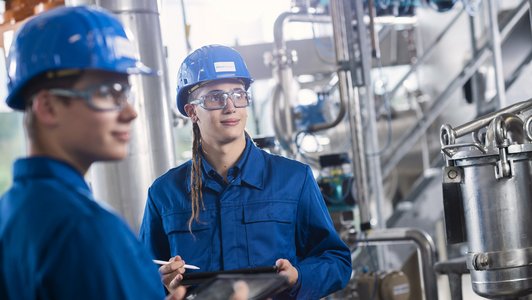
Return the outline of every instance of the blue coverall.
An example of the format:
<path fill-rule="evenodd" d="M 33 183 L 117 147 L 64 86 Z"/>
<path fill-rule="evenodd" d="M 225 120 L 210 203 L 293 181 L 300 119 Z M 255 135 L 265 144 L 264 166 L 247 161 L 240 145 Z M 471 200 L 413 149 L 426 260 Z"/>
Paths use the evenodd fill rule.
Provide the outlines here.
<path fill-rule="evenodd" d="M 156 180 L 150 188 L 139 237 L 157 258 L 166 260 L 179 254 L 187 263 L 199 266 L 202 271 L 218 271 L 274 265 L 277 259 L 284 258 L 289 260 L 299 273 L 298 283 L 284 297 L 302 299 L 318 299 L 344 287 L 351 277 L 351 252 L 336 232 L 316 182 L 309 167 L 299 162 L 268 153 L 258 148 L 247 138 L 246 147 L 237 164 L 228 171 L 227 182 L 203 159 L 203 197 L 205 209 L 200 211 L 200 221 L 192 223 L 192 235 L 187 223 L 191 215 L 190 188 L 191 161 L 171 170 Z"/>
<path fill-rule="evenodd" d="M 0 199 L 0 298 L 13 300 L 28 299 L 56 300 L 67 299 L 137 299 L 141 300 L 152 299 L 162 300 L 165 296 L 156 265 L 152 263 L 148 253 L 123 221 L 96 203 L 90 190 L 82 175 L 69 165 L 43 156 L 17 160 L 14 165 L 14 184 Z"/>

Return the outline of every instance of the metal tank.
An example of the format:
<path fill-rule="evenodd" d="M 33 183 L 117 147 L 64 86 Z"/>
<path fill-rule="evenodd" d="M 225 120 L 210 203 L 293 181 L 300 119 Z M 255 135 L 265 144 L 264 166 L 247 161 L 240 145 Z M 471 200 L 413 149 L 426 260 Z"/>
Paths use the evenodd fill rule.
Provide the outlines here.
<path fill-rule="evenodd" d="M 532 293 L 532 118 L 528 111 L 532 105 L 532 99 L 514 105 L 455 128 L 448 125 L 442 125 L 440 138 L 446 163 L 443 174 L 444 207 L 447 237 L 448 243 L 458 243 L 467 241 L 468 249 L 466 262 L 471 274 L 472 289 L 479 295 L 490 298 L 507 297 L 518 297 Z M 470 133 L 471 141 L 457 140 Z"/>
<path fill-rule="evenodd" d="M 135 98 L 135 105 L 138 115 L 132 126 L 132 139 L 130 144 L 128 157 L 120 162 L 97 163 L 92 166 L 90 172 L 90 182 L 97 199 L 102 199 L 123 216 L 134 231 L 138 231 L 141 221 L 147 196 L 147 189 L 154 179 L 161 175 L 174 165 L 174 152 L 170 125 L 171 114 L 170 109 L 174 102 L 169 98 L 169 86 L 162 40 L 157 2 L 152 0 L 67 0 L 65 5 L 96 5 L 107 9 L 114 13 L 121 21 L 129 33 L 143 63 L 157 72 L 159 76 L 131 76 L 132 94 Z"/>

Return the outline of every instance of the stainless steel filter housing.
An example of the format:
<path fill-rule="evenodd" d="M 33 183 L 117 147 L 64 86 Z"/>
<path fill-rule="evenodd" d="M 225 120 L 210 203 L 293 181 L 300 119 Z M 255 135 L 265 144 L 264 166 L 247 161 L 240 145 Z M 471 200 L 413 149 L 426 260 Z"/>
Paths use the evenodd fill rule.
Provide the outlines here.
<path fill-rule="evenodd" d="M 532 149 L 531 118 L 525 115 L 505 112 L 498 112 L 484 118 L 454 129 L 447 125 L 443 126 L 441 132 L 442 151 L 446 160 L 443 176 L 444 207 L 448 243 L 468 241 L 467 264 L 471 274 L 473 290 L 479 295 L 490 298 L 501 297 L 516 297 L 532 293 Z M 469 143 L 457 143 L 455 139 L 467 133 L 473 133 L 473 141 Z M 528 108 L 531 104 L 527 101 L 523 103 Z"/>

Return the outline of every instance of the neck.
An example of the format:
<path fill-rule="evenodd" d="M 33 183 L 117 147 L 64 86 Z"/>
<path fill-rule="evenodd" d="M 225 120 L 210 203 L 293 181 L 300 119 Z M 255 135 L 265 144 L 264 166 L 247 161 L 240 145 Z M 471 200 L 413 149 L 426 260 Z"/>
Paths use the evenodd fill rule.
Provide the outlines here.
<path fill-rule="evenodd" d="M 222 144 L 210 143 L 202 139 L 202 150 L 204 155 L 206 159 L 209 163 L 216 171 L 219 174 L 227 181 L 227 174 L 229 169 L 234 166 L 244 151 L 246 144 L 246 140 L 244 136 L 242 138 L 235 141 L 231 143 L 226 144 Z"/>
<path fill-rule="evenodd" d="M 64 151 L 58 147 L 54 146 L 54 143 L 47 143 L 36 139 L 32 139 L 29 143 L 29 157 L 41 156 L 48 157 L 65 162 L 73 167 L 83 176 L 85 175 L 87 171 L 91 164 L 91 162 L 86 162 L 75 159 L 73 156 Z"/>

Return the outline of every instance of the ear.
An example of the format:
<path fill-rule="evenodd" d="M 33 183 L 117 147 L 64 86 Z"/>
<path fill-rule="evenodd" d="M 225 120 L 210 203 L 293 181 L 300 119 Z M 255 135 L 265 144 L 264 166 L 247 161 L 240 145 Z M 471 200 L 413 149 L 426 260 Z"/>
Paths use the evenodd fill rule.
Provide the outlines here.
<path fill-rule="evenodd" d="M 57 124 L 58 120 L 58 101 L 55 101 L 54 97 L 46 90 L 41 90 L 35 95 L 31 105 L 31 109 L 37 120 L 44 125 L 53 126 Z"/>
<path fill-rule="evenodd" d="M 188 116 L 191 120 L 194 124 L 195 123 L 199 120 L 197 115 L 196 112 L 196 106 L 192 104 L 186 104 L 184 107 L 184 109 Z"/>

